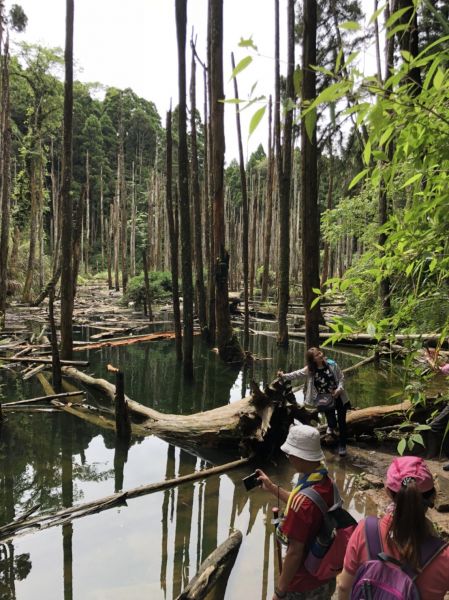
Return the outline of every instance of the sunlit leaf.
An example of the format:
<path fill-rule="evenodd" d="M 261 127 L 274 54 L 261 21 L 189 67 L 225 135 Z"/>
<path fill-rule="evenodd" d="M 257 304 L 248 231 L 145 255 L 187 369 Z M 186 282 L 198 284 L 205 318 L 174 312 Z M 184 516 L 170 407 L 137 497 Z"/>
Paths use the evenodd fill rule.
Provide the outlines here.
<path fill-rule="evenodd" d="M 406 439 L 404 438 L 400 440 L 397 445 L 397 449 L 398 453 L 402 456 L 405 450 L 406 446 Z"/>
<path fill-rule="evenodd" d="M 340 29 L 352 31 L 360 30 L 361 28 L 360 24 L 354 21 L 347 21 L 339 24 L 338 26 Z"/>
<path fill-rule="evenodd" d="M 248 137 L 250 137 L 259 124 L 263 117 L 265 113 L 266 109 L 266 105 L 264 105 L 264 106 L 260 108 L 255 112 L 251 118 L 249 126 L 249 133 Z"/>
<path fill-rule="evenodd" d="M 242 59 L 239 62 L 233 70 L 231 75 L 231 79 L 234 78 L 246 68 L 247 68 L 250 63 L 254 60 L 251 56 L 247 56 Z"/>

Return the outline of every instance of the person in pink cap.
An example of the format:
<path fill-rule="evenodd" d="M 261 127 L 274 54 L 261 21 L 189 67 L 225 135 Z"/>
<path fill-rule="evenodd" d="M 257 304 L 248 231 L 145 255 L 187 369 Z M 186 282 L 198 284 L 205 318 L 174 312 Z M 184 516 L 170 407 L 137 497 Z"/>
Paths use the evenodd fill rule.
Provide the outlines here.
<path fill-rule="evenodd" d="M 368 568 L 375 568 L 387 562 L 389 567 L 378 567 L 389 569 L 394 581 L 400 581 L 407 574 L 423 600 L 442 600 L 449 589 L 449 549 L 448 544 L 438 538 L 432 524 L 426 516 L 427 509 L 433 505 L 435 494 L 434 482 L 432 475 L 423 459 L 415 456 L 397 457 L 392 462 L 387 472 L 385 487 L 393 502 L 387 513 L 380 519 L 369 517 L 360 522 L 351 537 L 345 554 L 344 568 L 337 581 L 338 596 L 339 600 L 364 597 L 357 594 L 358 586 L 368 580 Z M 383 577 L 378 577 L 376 581 L 371 581 L 370 598 L 411 597 L 398 594 L 378 596 L 376 585 L 382 586 Z M 373 557 L 373 548 L 377 547 L 378 551 Z M 361 579 L 362 574 L 366 575 L 366 580 Z"/>

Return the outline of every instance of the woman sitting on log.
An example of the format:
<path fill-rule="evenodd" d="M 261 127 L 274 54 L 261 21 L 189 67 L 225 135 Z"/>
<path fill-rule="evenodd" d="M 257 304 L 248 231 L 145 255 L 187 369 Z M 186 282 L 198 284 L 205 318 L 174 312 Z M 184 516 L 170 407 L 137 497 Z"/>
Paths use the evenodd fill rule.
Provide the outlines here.
<path fill-rule="evenodd" d="M 299 378 L 305 378 L 305 389 L 304 394 L 305 404 L 314 407 L 320 412 L 324 412 L 328 424 L 327 433 L 335 435 L 338 418 L 339 440 L 339 455 L 343 457 L 346 453 L 346 413 L 350 406 L 349 399 L 344 389 L 344 375 L 336 362 L 331 359 L 327 359 L 320 348 L 312 347 L 307 350 L 306 357 L 307 364 L 304 368 L 288 373 L 278 370 L 278 375 L 284 382 Z"/>

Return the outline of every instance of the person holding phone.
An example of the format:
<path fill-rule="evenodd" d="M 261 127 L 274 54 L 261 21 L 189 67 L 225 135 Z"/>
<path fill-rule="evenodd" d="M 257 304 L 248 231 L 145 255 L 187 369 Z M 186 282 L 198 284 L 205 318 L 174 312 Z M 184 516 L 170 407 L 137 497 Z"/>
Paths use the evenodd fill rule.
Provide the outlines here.
<path fill-rule="evenodd" d="M 336 584 L 335 578 L 325 581 L 317 579 L 306 570 L 303 564 L 307 550 L 319 531 L 323 520 L 323 514 L 316 504 L 309 498 L 299 493 L 302 489 L 313 486 L 330 508 L 334 501 L 333 483 L 324 464 L 324 455 L 321 448 L 318 429 L 305 425 L 295 425 L 290 428 L 287 438 L 281 449 L 287 456 L 290 463 L 299 474 L 297 483 L 291 493 L 277 485 L 261 470 L 257 468 L 256 473 L 263 489 L 286 503 L 285 515 L 276 532 L 279 542 L 288 546 L 282 566 L 282 571 L 275 588 L 272 600 L 330 600 L 335 590 Z"/>
<path fill-rule="evenodd" d="M 349 399 L 344 388 L 344 376 L 338 364 L 331 359 L 326 358 L 322 350 L 316 347 L 310 347 L 306 353 L 306 366 L 301 369 L 287 373 L 278 370 L 278 376 L 284 381 L 289 381 L 300 378 L 305 378 L 305 387 L 304 396 L 305 404 L 314 407 L 320 412 L 324 412 L 328 425 L 327 433 L 335 435 L 338 419 L 339 439 L 338 453 L 342 457 L 346 456 L 346 440 L 347 436 L 346 417 L 347 411 L 350 406 Z"/>

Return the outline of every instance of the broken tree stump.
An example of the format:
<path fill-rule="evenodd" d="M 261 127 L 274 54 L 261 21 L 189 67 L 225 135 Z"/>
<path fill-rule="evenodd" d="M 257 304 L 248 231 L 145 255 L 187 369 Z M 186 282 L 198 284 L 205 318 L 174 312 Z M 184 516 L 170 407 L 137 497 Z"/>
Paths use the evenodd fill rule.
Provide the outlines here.
<path fill-rule="evenodd" d="M 127 402 L 124 391 L 124 372 L 108 364 L 107 367 L 108 372 L 115 373 L 116 378 L 115 399 L 115 409 L 116 431 L 117 436 L 120 440 L 129 442 L 131 438 L 131 426 Z"/>
<path fill-rule="evenodd" d="M 233 566 L 242 541 L 242 533 L 237 529 L 219 546 L 215 549 L 201 565 L 197 573 L 176 600 L 202 600 L 205 598 L 220 579 L 229 577 L 229 574 Z"/>

